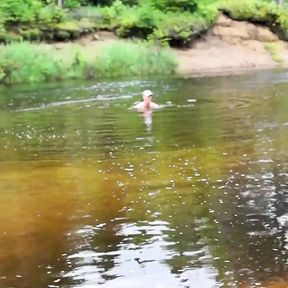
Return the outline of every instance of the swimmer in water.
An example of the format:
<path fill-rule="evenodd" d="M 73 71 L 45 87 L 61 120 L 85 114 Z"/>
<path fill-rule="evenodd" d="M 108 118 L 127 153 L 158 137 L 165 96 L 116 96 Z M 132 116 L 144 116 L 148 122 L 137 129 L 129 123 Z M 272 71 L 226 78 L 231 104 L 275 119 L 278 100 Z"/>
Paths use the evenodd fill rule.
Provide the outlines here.
<path fill-rule="evenodd" d="M 148 90 L 145 90 L 142 95 L 143 97 L 143 101 L 134 106 L 134 108 L 140 111 L 149 111 L 154 109 L 158 109 L 159 107 L 159 105 L 153 102 L 152 101 L 153 94 L 152 91 Z"/>

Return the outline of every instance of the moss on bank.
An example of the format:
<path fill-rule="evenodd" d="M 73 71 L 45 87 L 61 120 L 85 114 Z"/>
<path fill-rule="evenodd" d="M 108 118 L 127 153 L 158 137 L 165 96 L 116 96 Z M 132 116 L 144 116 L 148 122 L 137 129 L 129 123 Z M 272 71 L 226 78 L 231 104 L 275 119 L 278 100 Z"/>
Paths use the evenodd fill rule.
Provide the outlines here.
<path fill-rule="evenodd" d="M 52 45 L 23 43 L 12 44 L 0 47 L 0 83 L 11 83 L 34 82 L 82 78 L 93 78 L 137 75 L 172 74 L 176 68 L 176 61 L 172 52 L 168 49 L 163 49 L 140 42 L 126 42 L 116 41 L 108 44 L 104 44 L 98 49 L 91 47 L 84 47 L 74 44 L 69 44 L 62 48 L 58 48 Z"/>

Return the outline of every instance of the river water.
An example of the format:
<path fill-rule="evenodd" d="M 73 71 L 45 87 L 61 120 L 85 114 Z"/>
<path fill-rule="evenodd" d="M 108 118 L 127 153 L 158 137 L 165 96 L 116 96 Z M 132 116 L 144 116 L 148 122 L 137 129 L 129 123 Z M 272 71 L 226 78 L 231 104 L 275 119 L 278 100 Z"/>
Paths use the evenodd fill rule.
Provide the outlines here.
<path fill-rule="evenodd" d="M 97 82 L 72 82 L 0 87 L 0 288 L 44 288 L 48 287 L 99 288 L 157 288 L 272 287 L 287 287 L 288 217 L 288 71 L 272 72 L 268 71 L 239 76 L 195 79 L 173 78 L 121 79 Z M 146 89 L 154 90 L 154 101 L 164 105 L 161 110 L 143 115 L 128 108 L 141 98 L 141 91 Z"/>

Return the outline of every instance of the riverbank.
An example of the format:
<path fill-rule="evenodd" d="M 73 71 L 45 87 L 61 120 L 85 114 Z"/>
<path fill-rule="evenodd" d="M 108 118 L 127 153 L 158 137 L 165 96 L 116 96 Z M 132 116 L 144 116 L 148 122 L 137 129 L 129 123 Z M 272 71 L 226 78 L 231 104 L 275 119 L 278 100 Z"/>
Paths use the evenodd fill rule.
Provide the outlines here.
<path fill-rule="evenodd" d="M 265 2 L 257 0 L 237 1 L 228 0 L 209 1 L 205 4 L 200 2 L 192 6 L 179 5 L 173 1 L 165 4 L 152 0 L 141 2 L 131 2 L 115 0 L 111 5 L 79 7 L 75 9 L 62 9 L 53 4 L 46 6 L 37 1 L 29 6 L 34 16 L 29 18 L 17 5 L 11 11 L 0 5 L 0 9 L 6 17 L 0 30 L 0 42 L 7 45 L 0 46 L 0 83 L 11 83 L 49 81 L 77 78 L 88 78 L 96 79 L 123 76 L 167 74 L 177 73 L 182 75 L 199 76 L 218 74 L 233 74 L 256 70 L 288 67 L 288 10 L 286 6 L 280 7 L 274 2 Z"/>
<path fill-rule="evenodd" d="M 263 69 L 283 68 L 288 67 L 288 42 L 279 39 L 277 35 L 264 25 L 250 23 L 246 21 L 236 21 L 221 13 L 213 27 L 192 43 L 189 48 L 162 48 L 158 46 L 153 46 L 151 43 L 119 38 L 112 31 L 100 31 L 88 34 L 71 42 L 43 43 L 17 43 L 4 46 L 0 46 L 0 82 L 5 83 L 38 82 L 81 78 L 96 79 L 123 76 L 169 74 L 173 73 L 198 77 L 210 75 L 226 75 L 242 73 Z"/>
<path fill-rule="evenodd" d="M 183 50 L 177 49 L 175 52 L 178 64 L 178 72 L 182 74 L 199 75 L 242 73 L 243 72 L 264 69 L 283 68 L 288 66 L 288 43 L 279 39 L 277 35 L 272 32 L 269 28 L 262 25 L 258 25 L 243 21 L 236 21 L 222 14 L 218 19 L 214 27 L 198 40 L 194 42 L 191 48 Z"/>
<path fill-rule="evenodd" d="M 288 42 L 280 40 L 277 35 L 264 25 L 254 24 L 244 21 L 237 21 L 221 14 L 213 28 L 192 43 L 191 47 L 183 49 L 172 48 L 176 59 L 177 65 L 176 73 L 184 75 L 195 76 L 199 77 L 209 75 L 225 75 L 251 72 L 256 70 L 280 68 L 284 68 L 288 67 Z M 113 32 L 102 31 L 92 35 L 83 37 L 75 42 L 81 45 L 88 47 L 93 47 L 97 50 L 103 43 L 113 41 L 118 39 Z M 61 47 L 67 44 L 55 44 Z"/>

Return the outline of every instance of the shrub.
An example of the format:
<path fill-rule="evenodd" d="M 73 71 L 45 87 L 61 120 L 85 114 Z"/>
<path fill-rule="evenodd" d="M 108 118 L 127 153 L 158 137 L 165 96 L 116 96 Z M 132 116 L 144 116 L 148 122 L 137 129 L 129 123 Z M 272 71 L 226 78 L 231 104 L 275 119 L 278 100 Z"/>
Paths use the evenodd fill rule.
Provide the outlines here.
<path fill-rule="evenodd" d="M 152 39 L 160 41 L 166 40 L 172 46 L 188 46 L 192 40 L 196 38 L 202 33 L 208 30 L 214 20 L 216 20 L 217 10 L 215 10 L 215 14 L 214 19 L 210 21 L 206 18 L 199 14 L 199 15 L 192 14 L 187 12 L 183 13 L 173 13 L 169 12 L 164 14 L 157 28 L 150 37 L 150 41 Z"/>
<path fill-rule="evenodd" d="M 169 11 L 161 11 L 157 5 L 151 1 L 145 0 L 138 6 L 130 7 L 125 5 L 120 1 L 115 1 L 111 7 L 106 7 L 98 10 L 103 16 L 104 22 L 107 29 L 114 30 L 119 37 L 135 37 L 147 39 L 150 41 L 163 44 L 167 42 L 174 46 L 187 46 L 196 37 L 201 33 L 207 30 L 213 23 L 216 19 L 218 11 L 215 5 L 203 6 L 199 5 L 197 13 L 185 12 L 179 10 L 175 12 Z"/>
<path fill-rule="evenodd" d="M 103 17 L 104 23 L 105 24 L 112 29 L 118 26 L 119 24 L 119 20 L 125 9 L 129 9 L 129 7 L 126 7 L 120 0 L 116 0 L 111 7 L 105 7 L 100 10 L 99 10 Z"/>
<path fill-rule="evenodd" d="M 13 43 L 21 41 L 23 39 L 21 35 L 17 35 L 17 34 L 4 31 L 3 31 L 1 32 L 0 33 L 0 42 L 7 43 Z"/>
<path fill-rule="evenodd" d="M 122 13 L 119 18 L 119 27 L 116 32 L 118 36 L 123 37 L 129 37 L 133 36 L 141 38 L 147 38 L 148 35 L 152 33 L 154 29 L 156 29 L 160 22 L 163 15 L 160 11 L 155 9 L 153 6 L 147 5 L 143 5 L 136 8 L 138 9 L 132 8 L 125 9 Z"/>
<path fill-rule="evenodd" d="M 80 2 L 77 0 L 65 0 L 64 3 L 64 7 L 67 8 L 71 9 L 75 8 L 79 8 L 81 6 L 81 2 Z"/>
<path fill-rule="evenodd" d="M 65 16 L 64 11 L 55 5 L 50 3 L 51 1 L 48 1 L 50 4 L 44 5 L 43 1 L 39 0 L 0 0 L 0 24 L 1 42 L 9 43 L 14 41 L 15 38 L 22 38 L 19 36 L 24 36 L 25 39 L 32 39 L 30 40 L 38 39 L 37 35 L 34 34 L 35 30 L 28 33 L 21 31 L 19 34 L 21 35 L 12 35 L 17 33 L 17 29 L 22 30 L 27 30 L 26 27 L 31 26 L 27 29 L 34 29 L 36 25 L 38 26 L 49 25 L 53 23 L 57 23 L 63 20 Z M 13 31 L 13 33 L 6 33 L 6 30 Z M 32 34 L 27 36 L 26 34 Z"/>
<path fill-rule="evenodd" d="M 197 8 L 197 0 L 151 0 L 151 3 L 157 8 L 161 10 L 168 11 L 195 11 Z"/>
<path fill-rule="evenodd" d="M 42 34 L 39 28 L 28 28 L 24 27 L 19 30 L 19 34 L 22 38 L 26 40 L 33 41 L 40 40 L 42 36 Z M 12 41 L 5 40 L 6 43 L 11 43 Z"/>
<path fill-rule="evenodd" d="M 282 39 L 284 40 L 288 40 L 288 10 L 283 8 L 279 6 L 273 1 L 273 2 L 257 0 L 241 1 L 225 0 L 219 5 L 219 9 L 223 11 L 227 14 L 232 18 L 236 20 L 245 20 L 266 25 Z"/>
<path fill-rule="evenodd" d="M 37 18 L 37 22 L 38 20 L 39 24 L 43 24 L 45 25 L 53 23 L 58 23 L 62 21 L 66 16 L 65 12 L 54 4 L 50 4 L 48 5 L 47 5 L 38 11 Z"/>
<path fill-rule="evenodd" d="M 6 21 L 13 22 L 32 22 L 36 20 L 38 12 L 43 6 L 43 3 L 39 0 L 25 0 L 27 1 L 19 0 L 1 0 L 0 3 L 0 9 L 1 13 L 0 13 L 4 18 Z"/>

